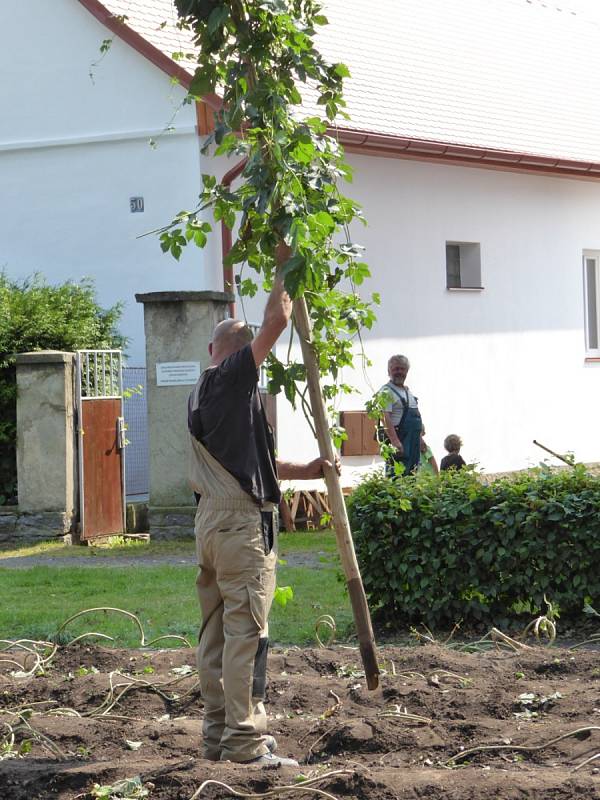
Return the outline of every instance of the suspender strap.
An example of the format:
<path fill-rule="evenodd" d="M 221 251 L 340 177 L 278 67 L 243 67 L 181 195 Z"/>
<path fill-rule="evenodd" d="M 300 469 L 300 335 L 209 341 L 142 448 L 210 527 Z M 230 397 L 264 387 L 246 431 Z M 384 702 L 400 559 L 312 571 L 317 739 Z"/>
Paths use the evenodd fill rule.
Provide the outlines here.
<path fill-rule="evenodd" d="M 403 397 L 396 389 L 392 384 L 388 383 L 387 385 L 400 401 L 405 411 L 409 404 L 408 395 L 408 391 L 409 390 L 405 389 L 406 397 Z"/>

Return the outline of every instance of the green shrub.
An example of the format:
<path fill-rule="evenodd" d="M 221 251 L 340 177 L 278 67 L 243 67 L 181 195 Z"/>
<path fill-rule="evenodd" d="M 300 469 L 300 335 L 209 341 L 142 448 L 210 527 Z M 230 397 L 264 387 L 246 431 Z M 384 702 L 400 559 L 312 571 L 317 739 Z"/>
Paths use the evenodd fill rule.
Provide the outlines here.
<path fill-rule="evenodd" d="M 359 484 L 349 499 L 349 513 L 366 591 L 371 604 L 381 618 L 399 627 L 421 622 L 441 628 L 463 620 L 465 624 L 507 625 L 521 613 L 531 614 L 544 608 L 544 594 L 558 608 L 563 619 L 580 615 L 585 599 L 600 600 L 600 480 L 587 474 L 580 464 L 573 469 L 555 472 L 543 468 L 485 485 L 473 472 L 449 470 L 438 477 L 423 474 L 394 481 L 375 474 Z"/>
<path fill-rule="evenodd" d="M 13 281 L 0 272 L 0 505 L 15 499 L 16 489 L 16 465 L 15 454 L 16 432 L 16 388 L 15 355 L 20 352 L 50 349 L 69 351 L 80 349 L 109 349 L 123 347 L 126 340 L 115 330 L 123 308 L 120 303 L 105 311 L 97 304 L 93 282 L 85 278 L 80 284 L 70 282 L 55 286 L 48 285 L 40 274 L 21 281 Z"/>

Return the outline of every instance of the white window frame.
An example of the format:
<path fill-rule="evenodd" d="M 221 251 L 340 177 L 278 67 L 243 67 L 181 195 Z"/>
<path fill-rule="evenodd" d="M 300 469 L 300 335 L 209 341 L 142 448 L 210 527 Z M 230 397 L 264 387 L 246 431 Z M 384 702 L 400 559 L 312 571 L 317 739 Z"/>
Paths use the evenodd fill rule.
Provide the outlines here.
<path fill-rule="evenodd" d="M 582 258 L 583 281 L 584 293 L 584 326 L 585 346 L 586 356 L 592 358 L 600 358 L 600 250 L 584 250 Z M 595 263 L 595 320 L 591 320 L 589 316 L 590 297 L 589 295 L 590 289 L 588 279 L 588 267 L 587 262 L 592 258 Z M 590 347 L 590 328 L 595 324 L 596 331 L 596 347 Z"/>
<path fill-rule="evenodd" d="M 478 292 L 483 291 L 482 281 L 481 254 L 481 246 L 479 242 L 469 242 L 453 240 L 447 240 L 445 249 L 446 257 L 446 289 L 450 292 Z M 452 286 L 448 285 L 449 274 L 448 273 L 448 246 L 459 248 L 459 286 Z"/>

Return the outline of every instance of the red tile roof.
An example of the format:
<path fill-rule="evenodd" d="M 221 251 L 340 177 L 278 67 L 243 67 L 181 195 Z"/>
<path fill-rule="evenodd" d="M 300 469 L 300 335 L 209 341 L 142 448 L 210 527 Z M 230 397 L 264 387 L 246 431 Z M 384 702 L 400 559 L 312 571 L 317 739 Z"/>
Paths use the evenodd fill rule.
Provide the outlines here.
<path fill-rule="evenodd" d="M 367 4 L 362 0 L 325 0 L 325 11 L 331 24 L 321 30 L 320 47 L 328 59 L 345 61 L 353 74 L 344 88 L 351 120 L 340 123 L 341 138 L 380 152 L 392 151 L 502 165 L 510 164 L 570 171 L 600 173 L 600 16 L 585 12 L 585 0 L 471 0 L 378 0 Z M 166 61 L 160 65 L 164 70 L 193 71 L 192 63 L 171 61 L 172 53 L 193 51 L 185 33 L 177 30 L 173 0 L 80 0 L 88 9 L 94 6 L 129 17 L 124 25 L 114 27 L 133 31 Z M 311 112 L 311 99 L 307 94 L 305 109 Z"/>

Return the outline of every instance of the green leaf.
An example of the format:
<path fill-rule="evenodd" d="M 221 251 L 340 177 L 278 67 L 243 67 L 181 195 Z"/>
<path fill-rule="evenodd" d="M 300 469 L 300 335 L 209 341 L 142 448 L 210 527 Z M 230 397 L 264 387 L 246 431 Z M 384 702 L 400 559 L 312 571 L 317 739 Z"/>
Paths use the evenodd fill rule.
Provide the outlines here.
<path fill-rule="evenodd" d="M 274 600 L 280 607 L 285 608 L 290 601 L 293 600 L 293 590 L 291 586 L 278 587 L 279 586 L 275 588 L 274 596 Z"/>
<path fill-rule="evenodd" d="M 207 237 L 205 233 L 200 229 L 199 229 L 194 232 L 194 242 L 199 248 L 203 248 L 207 242 Z"/>
<path fill-rule="evenodd" d="M 320 211 L 313 215 L 313 219 L 317 222 L 317 224 L 325 229 L 328 235 L 335 230 L 335 222 L 332 216 L 328 212 L 324 211 Z"/>
<path fill-rule="evenodd" d="M 258 287 L 256 283 L 250 279 L 243 279 L 239 284 L 239 291 L 240 295 L 245 296 L 254 297 L 258 291 Z"/>
<path fill-rule="evenodd" d="M 351 76 L 348 68 L 346 64 L 340 62 L 340 63 L 335 64 L 334 69 L 335 73 L 341 78 L 348 78 Z"/>
<path fill-rule="evenodd" d="M 212 12 L 210 13 L 207 24 L 209 35 L 213 36 L 217 29 L 221 28 L 225 24 L 229 17 L 229 10 L 225 4 L 214 8 Z"/>
<path fill-rule="evenodd" d="M 215 87 L 216 77 L 215 72 L 207 68 L 200 68 L 195 73 L 189 87 L 189 94 L 196 97 L 201 97 L 214 91 Z"/>
<path fill-rule="evenodd" d="M 284 264 L 282 268 L 282 273 L 284 280 L 284 284 L 291 297 L 296 297 L 303 282 L 305 266 L 306 266 L 305 258 L 300 254 L 294 254 Z"/>
<path fill-rule="evenodd" d="M 371 274 L 367 264 L 360 262 L 356 262 L 347 268 L 347 276 L 357 285 L 362 284 L 366 278 L 370 277 Z"/>
<path fill-rule="evenodd" d="M 291 152 L 292 157 L 296 161 L 302 164 L 309 164 L 315 156 L 316 151 L 314 145 L 309 142 L 298 142 Z"/>

